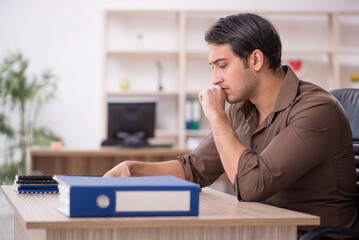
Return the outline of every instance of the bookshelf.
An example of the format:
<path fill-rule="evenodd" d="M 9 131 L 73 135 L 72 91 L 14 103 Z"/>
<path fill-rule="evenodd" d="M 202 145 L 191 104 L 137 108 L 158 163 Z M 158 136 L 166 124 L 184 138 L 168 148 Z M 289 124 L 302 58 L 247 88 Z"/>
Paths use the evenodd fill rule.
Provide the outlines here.
<path fill-rule="evenodd" d="M 236 12 L 224 11 L 172 10 L 167 11 L 147 10 L 142 11 L 130 10 L 108 10 L 104 12 L 103 39 L 103 98 L 104 105 L 103 118 L 103 138 L 105 138 L 107 109 L 106 103 L 108 98 L 155 98 L 157 102 L 155 137 L 149 141 L 155 143 L 171 143 L 177 147 L 185 147 L 188 138 L 202 138 L 210 133 L 210 125 L 201 111 L 200 129 L 196 130 L 186 130 L 186 99 L 196 99 L 199 92 L 204 89 L 211 86 L 211 70 L 207 60 L 208 49 L 204 39 L 204 33 L 219 18 Z M 359 28 L 359 13 L 355 12 L 264 12 L 257 13 L 267 18 L 276 26 L 281 36 L 283 47 L 283 64 L 300 64 L 297 75 L 305 81 L 312 82 L 328 90 L 345 87 L 359 87 L 357 82 L 351 82 L 348 76 L 355 73 L 359 75 L 359 32 L 354 30 Z M 124 80 L 128 84 L 128 90 L 121 89 L 121 84 Z"/>

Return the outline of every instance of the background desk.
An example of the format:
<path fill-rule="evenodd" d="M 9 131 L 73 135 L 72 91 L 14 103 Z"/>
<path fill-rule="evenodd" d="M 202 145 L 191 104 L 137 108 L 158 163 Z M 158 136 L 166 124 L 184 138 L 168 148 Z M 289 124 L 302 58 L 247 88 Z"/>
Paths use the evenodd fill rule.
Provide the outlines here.
<path fill-rule="evenodd" d="M 9 186 L 1 186 L 1 191 L 14 210 L 14 231 L 15 239 L 33 239 L 40 240 L 44 239 L 59 240 L 71 239 L 69 240 L 87 239 L 92 240 L 99 239 L 103 240 L 124 239 L 134 240 L 139 239 L 161 240 L 166 239 L 184 240 L 199 239 L 213 240 L 224 239 L 254 239 L 258 240 L 263 239 L 289 240 L 297 238 L 297 225 L 319 225 L 319 217 L 278 208 L 258 203 L 240 202 L 233 196 L 208 188 L 203 189 L 200 195 L 200 205 L 199 216 L 191 217 L 127 217 L 105 218 L 69 218 L 55 210 L 58 205 L 58 194 L 18 194 Z"/>
<path fill-rule="evenodd" d="M 185 149 L 163 148 L 152 148 L 130 149 L 118 149 L 109 147 L 92 150 L 72 150 L 70 149 L 54 150 L 50 148 L 29 148 L 27 152 L 27 165 L 26 174 L 93 174 L 102 175 L 122 161 L 127 160 L 139 160 L 149 162 L 154 162 L 177 159 L 176 157 L 189 153 L 189 150 Z"/>

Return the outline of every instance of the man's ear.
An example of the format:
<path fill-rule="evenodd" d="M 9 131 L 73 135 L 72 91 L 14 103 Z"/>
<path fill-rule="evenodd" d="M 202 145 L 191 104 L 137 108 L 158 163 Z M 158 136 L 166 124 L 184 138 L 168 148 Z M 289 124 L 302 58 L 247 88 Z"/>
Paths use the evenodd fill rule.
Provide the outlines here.
<path fill-rule="evenodd" d="M 261 50 L 257 49 L 253 51 L 251 55 L 252 56 L 252 60 L 253 68 L 255 71 L 259 71 L 262 67 L 264 63 L 264 56 Z"/>

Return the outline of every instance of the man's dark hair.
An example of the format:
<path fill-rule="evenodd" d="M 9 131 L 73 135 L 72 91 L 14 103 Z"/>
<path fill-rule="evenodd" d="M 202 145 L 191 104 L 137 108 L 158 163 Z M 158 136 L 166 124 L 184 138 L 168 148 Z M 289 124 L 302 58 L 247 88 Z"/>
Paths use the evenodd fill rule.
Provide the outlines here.
<path fill-rule="evenodd" d="M 248 58 L 253 51 L 257 49 L 261 50 L 269 61 L 269 68 L 274 70 L 281 66 L 281 52 L 282 44 L 278 32 L 272 23 L 265 19 L 257 15 L 249 13 L 232 15 L 219 19 L 216 24 L 211 27 L 205 34 L 205 39 L 208 44 L 215 44 L 217 45 L 230 44 L 234 54 L 241 58 L 245 66 L 248 67 Z"/>

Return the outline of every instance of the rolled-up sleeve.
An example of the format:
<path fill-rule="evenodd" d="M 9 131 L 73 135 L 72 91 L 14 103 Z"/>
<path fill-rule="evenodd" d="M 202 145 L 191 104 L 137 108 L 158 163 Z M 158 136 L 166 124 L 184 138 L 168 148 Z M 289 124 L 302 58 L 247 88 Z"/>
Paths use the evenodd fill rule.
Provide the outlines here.
<path fill-rule="evenodd" d="M 187 180 L 198 183 L 202 187 L 208 186 L 214 182 L 224 171 L 223 167 L 216 148 L 212 134 L 211 134 L 206 137 L 196 149 L 189 154 L 184 156 L 176 157 L 181 163 L 183 167 L 185 175 Z"/>
<path fill-rule="evenodd" d="M 337 106 L 324 101 L 316 101 L 315 103 L 311 102 L 303 103 L 293 107 L 288 115 L 286 120 L 287 126 L 279 132 L 259 154 L 250 150 L 246 150 L 239 159 L 237 173 L 233 186 L 237 193 L 238 199 L 242 199 L 248 201 L 261 201 L 268 198 L 287 187 L 299 178 L 323 161 L 330 159 L 338 150 L 334 146 L 339 146 L 334 142 L 340 140 L 340 124 Z"/>

